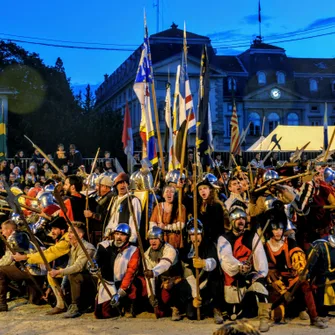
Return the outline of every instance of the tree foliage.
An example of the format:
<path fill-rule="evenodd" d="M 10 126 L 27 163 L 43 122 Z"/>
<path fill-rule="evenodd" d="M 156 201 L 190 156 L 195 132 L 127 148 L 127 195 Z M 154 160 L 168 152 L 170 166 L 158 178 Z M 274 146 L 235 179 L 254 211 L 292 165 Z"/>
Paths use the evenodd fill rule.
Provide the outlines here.
<path fill-rule="evenodd" d="M 46 66 L 38 54 L 28 52 L 15 44 L 0 41 L 0 86 L 16 92 L 9 97 L 8 132 L 8 141 L 9 157 L 13 156 L 18 150 L 23 150 L 28 157 L 33 151 L 30 143 L 22 135 L 27 135 L 47 153 L 55 153 L 58 142 L 64 143 L 66 147 L 71 143 L 75 143 L 84 156 L 93 157 L 98 147 L 102 150 L 107 150 L 122 156 L 121 134 L 122 130 L 122 116 L 112 111 L 101 113 L 94 109 L 94 97 L 88 84 L 83 102 L 81 93 L 75 96 L 71 88 L 70 81 L 66 76 L 63 61 L 58 57 L 54 66 Z"/>

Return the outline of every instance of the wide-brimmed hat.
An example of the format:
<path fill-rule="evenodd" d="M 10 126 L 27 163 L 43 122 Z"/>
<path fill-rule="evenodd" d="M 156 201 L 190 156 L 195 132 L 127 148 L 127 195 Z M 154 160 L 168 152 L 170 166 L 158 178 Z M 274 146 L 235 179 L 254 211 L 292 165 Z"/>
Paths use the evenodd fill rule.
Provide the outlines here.
<path fill-rule="evenodd" d="M 118 186 L 116 185 L 120 183 L 120 182 L 124 182 L 124 181 L 128 183 L 129 185 L 129 177 L 125 172 L 121 172 L 114 180 L 114 186 Z"/>
<path fill-rule="evenodd" d="M 49 226 L 52 228 L 58 228 L 62 230 L 67 230 L 68 227 L 67 224 L 66 220 L 62 217 L 57 217 L 57 218 L 50 222 Z"/>

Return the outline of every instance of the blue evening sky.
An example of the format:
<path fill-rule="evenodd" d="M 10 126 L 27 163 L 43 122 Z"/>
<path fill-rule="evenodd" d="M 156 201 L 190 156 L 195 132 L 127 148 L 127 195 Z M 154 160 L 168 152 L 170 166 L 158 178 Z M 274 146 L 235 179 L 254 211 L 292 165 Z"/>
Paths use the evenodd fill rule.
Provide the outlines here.
<path fill-rule="evenodd" d="M 98 0 L 92 1 L 66 0 L 52 1 L 32 0 L 28 1 L 19 0 L 3 2 L 0 24 L 0 38 L 11 38 L 7 34 L 70 41 L 62 44 L 73 44 L 78 41 L 127 45 L 121 48 L 134 49 L 143 42 L 143 11 L 146 7 L 149 34 L 156 33 L 156 9 L 152 6 L 158 0 L 130 0 L 116 1 Z M 253 37 L 258 34 L 258 0 L 160 0 L 160 31 L 169 28 L 173 20 L 181 29 L 185 20 L 188 31 L 209 36 L 212 40 L 214 47 L 220 47 L 217 52 L 228 54 L 240 52 L 246 49 Z M 270 35 L 289 33 L 299 33 L 291 38 L 335 32 L 335 0 L 283 0 L 279 1 L 262 0 L 262 34 L 267 42 L 271 41 Z M 23 47 L 32 52 L 37 52 L 47 65 L 53 65 L 58 56 L 62 58 L 67 74 L 73 85 L 89 83 L 93 85 L 101 82 L 105 73 L 111 74 L 131 53 L 130 51 L 95 51 L 57 48 L 19 43 Z M 298 57 L 335 57 L 335 34 L 296 42 L 276 44 L 286 49 L 288 55 Z M 313 29 L 309 35 L 300 35 L 304 29 Z M 62 42 L 42 41 L 48 43 L 60 43 Z M 23 39 L 15 36 L 11 39 Z"/>

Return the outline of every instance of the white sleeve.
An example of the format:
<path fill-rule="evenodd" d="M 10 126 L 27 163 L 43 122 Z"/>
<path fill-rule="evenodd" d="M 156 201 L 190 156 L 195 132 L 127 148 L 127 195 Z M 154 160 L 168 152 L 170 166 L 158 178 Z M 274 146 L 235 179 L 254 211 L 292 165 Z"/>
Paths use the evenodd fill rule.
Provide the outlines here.
<path fill-rule="evenodd" d="M 208 272 L 212 271 L 216 268 L 217 264 L 216 260 L 213 258 L 207 258 L 206 260 L 205 258 L 205 263 L 206 263 L 204 268 L 203 269 Z"/>
<path fill-rule="evenodd" d="M 218 257 L 222 270 L 232 277 L 236 275 L 239 271 L 239 267 L 242 263 L 236 259 L 233 255 L 231 245 L 223 236 L 220 236 L 218 240 L 217 249 L 218 253 Z"/>
<path fill-rule="evenodd" d="M 174 265 L 177 255 L 176 251 L 172 246 L 166 245 L 165 245 L 163 253 L 163 256 L 159 262 L 152 270 L 154 274 L 154 277 L 158 277 L 158 276 L 166 271 L 170 268 L 173 263 Z"/>
<path fill-rule="evenodd" d="M 268 263 L 265 251 L 262 242 L 260 241 L 257 246 L 253 255 L 253 265 L 256 271 L 264 277 L 266 277 L 268 273 Z M 258 234 L 255 234 L 252 243 L 252 249 L 254 250 L 256 244 L 259 238 Z"/>
<path fill-rule="evenodd" d="M 136 218 L 137 222 L 138 229 L 140 229 L 140 223 L 142 211 L 141 205 L 140 201 L 136 198 L 133 198 L 132 201 L 133 212 Z M 131 229 L 131 235 L 129 241 L 132 242 L 136 242 L 137 240 L 137 235 L 134 220 L 132 216 L 130 216 L 129 223 L 129 225 Z"/>

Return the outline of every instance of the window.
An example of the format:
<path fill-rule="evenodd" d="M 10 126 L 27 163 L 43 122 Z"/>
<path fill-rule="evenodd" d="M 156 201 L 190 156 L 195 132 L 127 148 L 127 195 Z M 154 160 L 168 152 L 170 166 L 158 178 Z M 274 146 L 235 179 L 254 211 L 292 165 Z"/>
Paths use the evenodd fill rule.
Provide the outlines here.
<path fill-rule="evenodd" d="M 277 83 L 280 84 L 285 84 L 285 74 L 282 72 L 278 71 L 276 75 L 277 75 Z"/>
<path fill-rule="evenodd" d="M 299 118 L 297 114 L 295 113 L 289 113 L 287 117 L 287 124 L 290 125 L 299 125 Z"/>
<path fill-rule="evenodd" d="M 277 113 L 270 113 L 267 118 L 269 122 L 269 133 L 270 133 L 276 128 L 279 123 L 280 119 Z"/>
<path fill-rule="evenodd" d="M 310 91 L 312 92 L 316 92 L 318 89 L 318 85 L 316 80 L 314 79 L 310 79 Z"/>
<path fill-rule="evenodd" d="M 311 121 L 311 125 L 314 126 L 319 126 L 319 121 Z"/>
<path fill-rule="evenodd" d="M 312 105 L 311 108 L 311 112 L 316 113 L 320 112 L 319 111 L 319 106 L 317 105 Z"/>
<path fill-rule="evenodd" d="M 231 91 L 232 91 L 232 87 L 235 92 L 236 90 L 236 80 L 234 78 L 230 77 L 228 79 L 228 90 Z"/>
<path fill-rule="evenodd" d="M 259 85 L 263 85 L 266 84 L 266 76 L 264 72 L 258 72 L 257 75 L 258 79 L 258 83 Z"/>
<path fill-rule="evenodd" d="M 248 122 L 250 122 L 249 133 L 249 135 L 254 136 L 259 136 L 260 134 L 261 124 L 261 120 L 259 114 L 255 112 L 251 112 L 253 113 L 250 113 L 248 118 Z"/>

